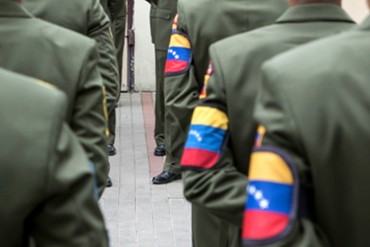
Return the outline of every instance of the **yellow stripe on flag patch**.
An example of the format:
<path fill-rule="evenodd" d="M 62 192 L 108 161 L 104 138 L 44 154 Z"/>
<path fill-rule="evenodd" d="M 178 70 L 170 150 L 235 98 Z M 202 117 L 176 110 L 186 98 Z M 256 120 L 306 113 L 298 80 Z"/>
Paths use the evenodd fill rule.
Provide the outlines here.
<path fill-rule="evenodd" d="M 178 47 L 189 48 L 190 50 L 190 41 L 184 36 L 180 34 L 172 34 L 171 37 L 169 47 Z"/>
<path fill-rule="evenodd" d="M 286 162 L 278 155 L 270 152 L 265 151 L 263 152 L 254 152 L 251 157 L 250 168 L 249 177 L 248 175 L 249 180 L 261 180 L 280 183 L 289 184 L 293 184 L 293 175 L 291 170 Z"/>
<path fill-rule="evenodd" d="M 215 128 L 219 128 L 225 130 L 229 129 L 228 128 L 228 118 L 225 113 L 217 109 L 212 107 L 199 106 L 195 108 L 192 118 L 191 124 L 200 125 L 204 125 L 211 126 Z"/>

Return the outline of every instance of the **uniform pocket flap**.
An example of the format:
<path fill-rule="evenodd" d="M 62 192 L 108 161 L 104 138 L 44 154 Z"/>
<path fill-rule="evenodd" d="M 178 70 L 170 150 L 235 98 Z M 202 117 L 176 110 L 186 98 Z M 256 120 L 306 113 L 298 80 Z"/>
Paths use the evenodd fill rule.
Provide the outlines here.
<path fill-rule="evenodd" d="M 166 20 L 170 20 L 171 18 L 171 12 L 170 10 L 157 8 L 156 13 L 156 17 L 166 19 Z"/>

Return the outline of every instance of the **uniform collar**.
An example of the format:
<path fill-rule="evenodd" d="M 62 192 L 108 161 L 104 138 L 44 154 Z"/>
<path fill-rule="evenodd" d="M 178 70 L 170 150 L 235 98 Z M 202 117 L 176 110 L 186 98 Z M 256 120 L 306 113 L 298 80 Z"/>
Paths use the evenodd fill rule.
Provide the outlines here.
<path fill-rule="evenodd" d="M 0 0 L 0 18 L 5 17 L 10 17 L 27 18 L 31 18 L 32 16 L 28 11 L 24 9 L 21 5 L 14 1 L 8 0 Z"/>
<path fill-rule="evenodd" d="M 301 22 L 324 21 L 333 21 L 348 22 L 355 23 L 352 19 L 340 6 L 333 4 L 301 4 L 288 8 L 285 12 L 276 22 L 279 23 Z"/>

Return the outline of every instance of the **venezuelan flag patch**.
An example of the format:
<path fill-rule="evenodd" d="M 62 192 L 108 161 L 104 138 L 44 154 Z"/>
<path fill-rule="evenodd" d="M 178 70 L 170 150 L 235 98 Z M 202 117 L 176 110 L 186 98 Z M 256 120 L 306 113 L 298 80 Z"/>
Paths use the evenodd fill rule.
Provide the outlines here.
<path fill-rule="evenodd" d="M 206 91 L 207 91 L 208 82 L 211 76 L 212 75 L 214 70 L 213 67 L 212 63 L 210 62 L 205 76 L 204 79 L 203 87 L 199 96 L 200 99 L 202 99 L 206 97 L 207 95 Z"/>
<path fill-rule="evenodd" d="M 204 169 L 209 169 L 213 167 L 219 159 L 222 147 L 228 128 L 228 119 L 225 113 L 216 108 L 204 106 L 197 106 L 194 111 L 187 139 L 181 161 L 182 167 L 190 167 Z"/>
<path fill-rule="evenodd" d="M 176 31 L 172 33 L 168 50 L 167 55 L 165 67 L 165 75 L 176 75 L 181 74 L 185 72 L 189 69 L 192 55 L 192 52 L 190 42 L 187 36 L 180 32 Z"/>
<path fill-rule="evenodd" d="M 280 150 L 273 148 L 259 148 L 254 151 L 251 157 L 249 176 L 249 183 L 247 189 L 247 202 L 245 207 L 242 236 L 245 242 L 254 243 L 267 240 L 280 238 L 285 236 L 292 226 L 292 220 L 296 217 L 297 207 L 297 192 L 298 177 L 294 172 L 292 163 L 287 155 Z"/>

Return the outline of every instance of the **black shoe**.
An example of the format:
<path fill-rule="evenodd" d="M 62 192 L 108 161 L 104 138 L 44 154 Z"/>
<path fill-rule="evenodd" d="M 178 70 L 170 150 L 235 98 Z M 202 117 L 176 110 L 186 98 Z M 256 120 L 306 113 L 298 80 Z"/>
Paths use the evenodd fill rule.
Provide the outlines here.
<path fill-rule="evenodd" d="M 109 144 L 107 145 L 108 155 L 111 156 L 112 156 L 116 154 L 116 150 L 113 144 Z"/>
<path fill-rule="evenodd" d="M 155 184 L 164 184 L 169 183 L 175 180 L 180 179 L 181 179 L 181 174 L 176 174 L 164 171 L 163 172 L 156 176 L 152 178 L 152 183 Z"/>
<path fill-rule="evenodd" d="M 108 177 L 106 184 L 106 187 L 112 187 L 113 183 L 112 185 L 112 180 Z"/>
<path fill-rule="evenodd" d="M 161 144 L 157 146 L 154 150 L 154 155 L 157 156 L 165 156 L 166 154 L 165 145 L 163 144 Z"/>

